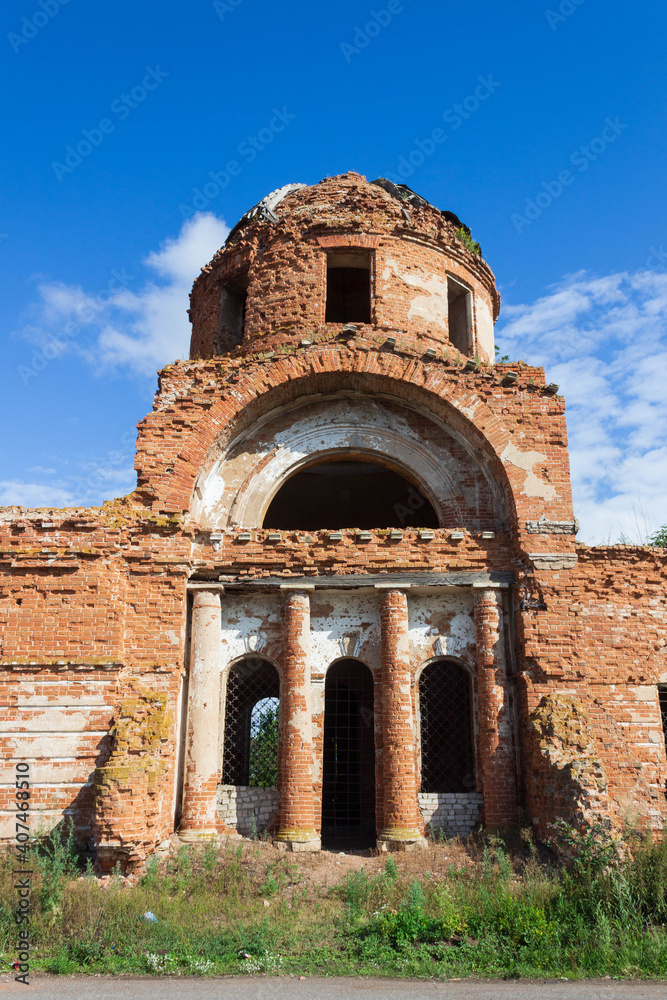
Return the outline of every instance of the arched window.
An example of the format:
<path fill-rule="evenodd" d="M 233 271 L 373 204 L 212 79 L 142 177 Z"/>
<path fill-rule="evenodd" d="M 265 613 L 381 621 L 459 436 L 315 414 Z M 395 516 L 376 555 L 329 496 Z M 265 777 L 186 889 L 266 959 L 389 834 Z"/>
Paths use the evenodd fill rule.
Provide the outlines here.
<path fill-rule="evenodd" d="M 396 527 L 438 527 L 439 523 L 434 508 L 414 484 L 396 472 L 378 463 L 354 460 L 330 460 L 309 467 L 295 474 L 283 485 L 270 504 L 264 519 L 263 527 L 284 530 L 308 530 L 354 528 L 366 529 Z"/>
<path fill-rule="evenodd" d="M 277 783 L 277 766 L 279 723 L 279 703 L 280 689 L 278 672 L 272 664 L 258 657 L 248 657 L 235 664 L 230 670 L 226 688 L 222 778 L 223 784 L 241 786 L 262 787 L 275 787 Z"/>
<path fill-rule="evenodd" d="M 421 791 L 426 792 L 467 792 L 475 790 L 471 679 L 466 670 L 457 662 L 442 659 L 430 664 L 422 672 L 419 683 L 419 695 L 421 722 Z"/>

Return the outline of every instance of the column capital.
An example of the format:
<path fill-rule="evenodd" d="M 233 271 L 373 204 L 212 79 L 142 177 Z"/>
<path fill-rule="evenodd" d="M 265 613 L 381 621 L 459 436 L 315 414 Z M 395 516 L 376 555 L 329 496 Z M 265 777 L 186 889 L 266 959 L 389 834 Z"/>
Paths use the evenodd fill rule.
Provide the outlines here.
<path fill-rule="evenodd" d="M 215 589 L 209 589 L 199 588 L 193 592 L 193 605 L 198 608 L 207 607 L 221 607 L 221 592 Z"/>

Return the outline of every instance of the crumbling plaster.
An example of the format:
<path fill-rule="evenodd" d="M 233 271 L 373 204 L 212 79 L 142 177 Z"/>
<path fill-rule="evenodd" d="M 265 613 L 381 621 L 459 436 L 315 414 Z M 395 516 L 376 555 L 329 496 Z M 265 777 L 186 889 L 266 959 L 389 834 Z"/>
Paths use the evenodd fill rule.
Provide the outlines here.
<path fill-rule="evenodd" d="M 325 683 L 327 671 L 339 660 L 350 657 L 360 660 L 373 672 L 377 688 L 381 666 L 380 592 L 371 587 L 358 590 L 337 591 L 322 589 L 311 597 L 309 642 L 310 686 L 313 750 L 313 770 L 315 786 L 321 789 Z M 409 591 L 407 645 L 411 674 L 405 693 L 414 707 L 411 724 L 414 738 L 418 739 L 416 724 L 418 709 L 417 687 L 419 675 L 424 666 L 443 656 L 453 656 L 468 666 L 474 683 L 475 649 L 475 628 L 472 616 L 474 601 L 472 592 L 438 588 L 421 588 Z M 224 753 L 224 709 L 226 686 L 230 668 L 244 656 L 261 656 L 279 668 L 282 651 L 281 617 L 282 597 L 277 591 L 263 594 L 224 595 L 222 603 L 221 695 L 220 756 Z M 379 739 L 380 716 L 376 709 L 375 729 Z M 301 725 L 310 725 L 310 716 L 303 715 Z"/>
<path fill-rule="evenodd" d="M 314 461 L 352 454 L 363 460 L 377 460 L 410 478 L 431 501 L 443 524 L 453 527 L 498 530 L 504 526 L 503 498 L 486 465 L 480 465 L 470 448 L 461 446 L 461 437 L 441 421 L 391 399 L 372 399 L 353 392 L 323 399 L 306 398 L 287 408 L 268 413 L 225 448 L 215 444 L 195 489 L 192 517 L 201 527 L 260 527 L 267 507 L 282 484 L 296 472 Z"/>

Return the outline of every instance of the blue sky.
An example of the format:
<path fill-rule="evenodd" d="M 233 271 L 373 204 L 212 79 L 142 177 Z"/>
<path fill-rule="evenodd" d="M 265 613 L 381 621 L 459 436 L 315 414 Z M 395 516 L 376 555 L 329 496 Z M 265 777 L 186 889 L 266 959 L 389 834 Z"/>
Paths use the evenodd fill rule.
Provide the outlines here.
<path fill-rule="evenodd" d="M 5 94 L 0 219 L 3 364 L 0 504 L 92 504 L 132 490 L 135 425 L 151 407 L 157 366 L 188 354 L 187 293 L 194 277 L 241 214 L 273 188 L 354 169 L 368 176 L 398 176 L 440 208 L 453 210 L 470 226 L 497 278 L 504 302 L 497 337 L 503 352 L 542 364 L 567 395 L 576 505 L 585 541 L 636 539 L 666 521 L 667 429 L 664 383 L 667 375 L 667 212 L 664 195 L 666 117 L 664 44 L 667 8 L 656 0 L 645 0 L 630 8 L 619 0 L 519 0 L 454 4 L 422 0 L 279 5 L 261 0 L 142 3 L 69 0 L 6 0 L 0 16 L 0 71 Z"/>

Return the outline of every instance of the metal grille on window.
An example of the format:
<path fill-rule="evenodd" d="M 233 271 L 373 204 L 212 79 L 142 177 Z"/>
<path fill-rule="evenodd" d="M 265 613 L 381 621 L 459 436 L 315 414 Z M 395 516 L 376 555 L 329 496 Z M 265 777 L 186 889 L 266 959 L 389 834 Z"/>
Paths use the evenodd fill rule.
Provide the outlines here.
<path fill-rule="evenodd" d="M 666 750 L 667 752 L 667 686 L 659 686 L 658 690 L 663 732 Z"/>
<path fill-rule="evenodd" d="M 277 785 L 277 771 L 279 728 L 279 676 L 274 666 L 256 656 L 242 660 L 230 669 L 226 690 L 222 780 L 224 784 L 240 786 L 263 787 L 273 787 Z"/>
<path fill-rule="evenodd" d="M 433 793 L 444 793 L 474 791 L 475 787 L 471 680 L 463 666 L 451 661 L 441 660 L 428 665 L 422 672 L 419 683 L 419 694 L 421 721 L 421 791 Z"/>

